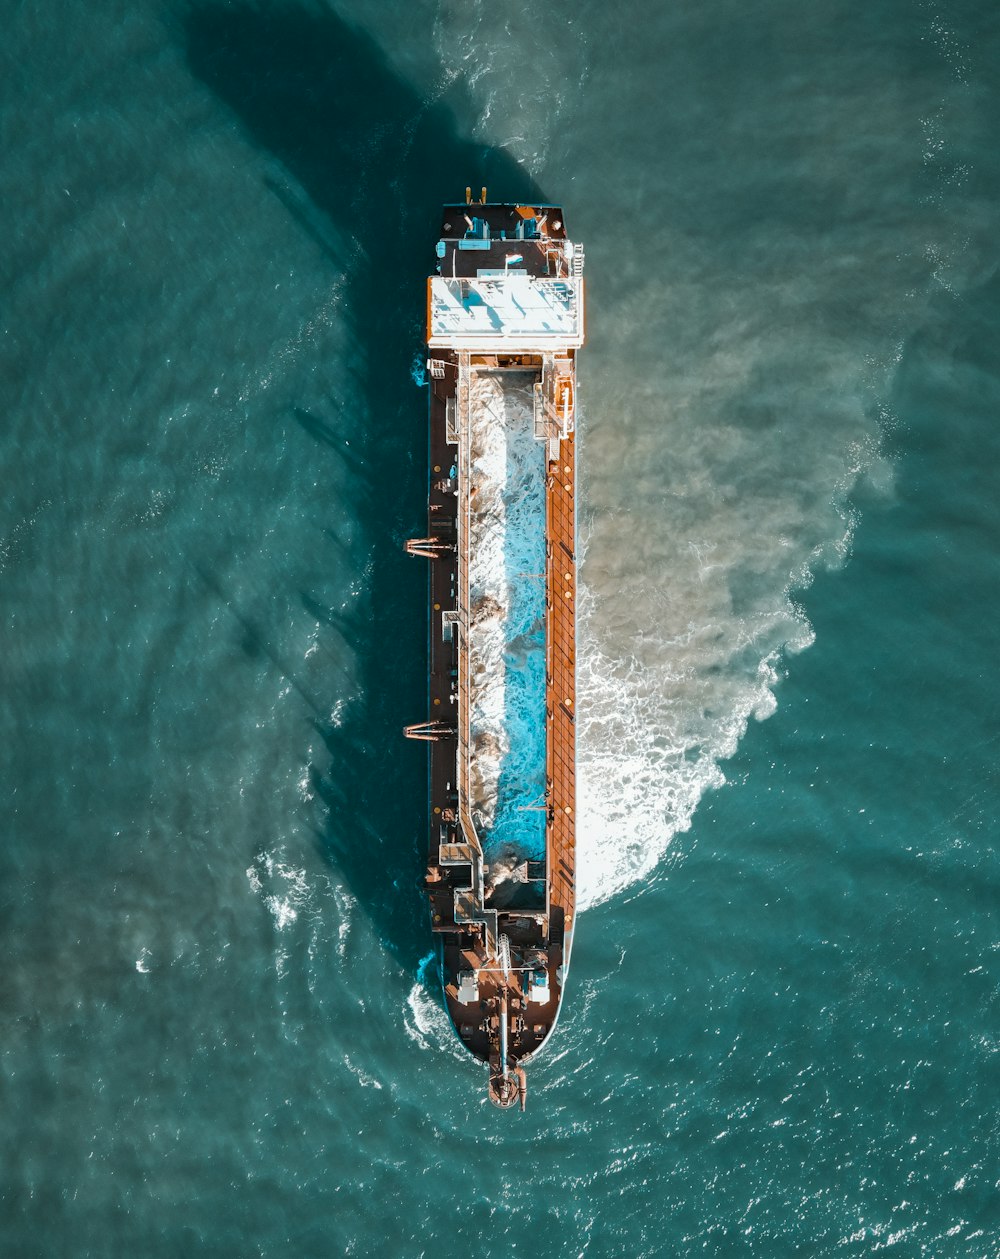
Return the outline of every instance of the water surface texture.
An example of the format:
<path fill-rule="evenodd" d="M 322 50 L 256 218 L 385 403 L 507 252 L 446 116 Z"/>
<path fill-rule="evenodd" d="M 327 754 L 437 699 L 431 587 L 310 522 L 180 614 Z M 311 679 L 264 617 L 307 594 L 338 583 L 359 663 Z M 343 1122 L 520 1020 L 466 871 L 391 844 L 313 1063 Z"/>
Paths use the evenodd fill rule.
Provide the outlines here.
<path fill-rule="evenodd" d="M 0 51 L 0 293 L 3 867 L 0 909 L 0 1249 L 5 1256 L 829 1256 L 995 1257 L 999 1251 L 997 1099 L 1000 863 L 997 859 L 1000 535 L 1000 280 L 997 219 L 1000 22 L 985 0 L 798 3 L 403 0 L 288 3 L 14 0 Z M 580 897 L 571 982 L 557 1037 L 531 1073 L 524 1117 L 490 1109 L 482 1072 L 448 1033 L 419 892 L 427 823 L 424 752 L 399 733 L 426 710 L 426 568 L 401 550 L 426 528 L 426 393 L 414 383 L 439 206 L 471 185 L 497 198 L 559 200 L 587 254 L 589 342 L 581 357 Z"/>

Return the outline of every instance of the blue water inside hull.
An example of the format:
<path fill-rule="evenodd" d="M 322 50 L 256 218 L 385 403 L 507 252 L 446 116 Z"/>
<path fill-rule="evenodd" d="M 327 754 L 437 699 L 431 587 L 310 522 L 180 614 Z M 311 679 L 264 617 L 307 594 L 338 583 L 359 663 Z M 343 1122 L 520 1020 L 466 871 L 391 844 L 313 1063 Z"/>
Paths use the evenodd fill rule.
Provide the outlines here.
<path fill-rule="evenodd" d="M 505 727 L 509 747 L 501 762 L 493 826 L 482 835 L 487 861 L 502 858 L 544 860 L 545 853 L 544 781 L 545 777 L 545 634 L 544 630 L 546 549 L 545 544 L 545 443 L 534 439 L 532 413 L 508 406 L 505 416 L 508 440 L 507 483 L 505 490 L 505 573 L 507 584 L 504 667 Z"/>

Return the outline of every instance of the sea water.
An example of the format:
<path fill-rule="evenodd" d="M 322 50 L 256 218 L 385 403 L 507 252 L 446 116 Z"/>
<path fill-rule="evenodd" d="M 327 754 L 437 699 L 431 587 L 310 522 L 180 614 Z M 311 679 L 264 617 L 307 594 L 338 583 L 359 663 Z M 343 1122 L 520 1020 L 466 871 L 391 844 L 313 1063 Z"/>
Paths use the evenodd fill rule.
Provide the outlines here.
<path fill-rule="evenodd" d="M 10 4 L 0 54 L 2 338 L 3 864 L 0 1071 L 0 1239 L 4 1255 L 745 1255 L 993 1257 L 997 1252 L 998 587 L 998 25 L 983 0 L 632 4 L 147 0 Z M 487 184 L 491 197 L 559 201 L 587 257 L 588 343 L 580 358 L 580 916 L 558 1035 L 530 1072 L 527 1114 L 499 1115 L 442 1013 L 421 881 L 427 832 L 426 761 L 400 729 L 426 717 L 426 569 L 401 548 L 426 528 L 426 392 L 413 384 L 440 204 Z"/>

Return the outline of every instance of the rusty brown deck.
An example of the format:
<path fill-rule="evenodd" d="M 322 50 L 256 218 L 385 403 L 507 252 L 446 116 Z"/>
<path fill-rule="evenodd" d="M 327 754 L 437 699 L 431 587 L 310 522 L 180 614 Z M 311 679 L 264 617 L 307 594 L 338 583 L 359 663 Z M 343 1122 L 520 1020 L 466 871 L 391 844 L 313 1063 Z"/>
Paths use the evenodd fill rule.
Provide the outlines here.
<path fill-rule="evenodd" d="M 547 830 L 547 850 L 549 869 L 550 905 L 563 909 L 567 938 L 572 930 L 575 896 L 576 775 L 575 770 L 576 569 L 575 546 L 575 437 L 572 433 L 560 442 L 558 462 L 550 464 L 547 495 L 547 534 L 549 551 L 547 582 L 547 762 L 546 766 L 550 819 Z"/>

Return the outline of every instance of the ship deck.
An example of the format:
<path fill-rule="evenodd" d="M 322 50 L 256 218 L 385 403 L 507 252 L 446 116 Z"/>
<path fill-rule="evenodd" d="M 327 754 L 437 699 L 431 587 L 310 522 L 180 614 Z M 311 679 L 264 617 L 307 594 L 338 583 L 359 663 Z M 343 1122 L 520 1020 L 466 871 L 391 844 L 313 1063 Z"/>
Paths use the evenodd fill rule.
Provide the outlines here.
<path fill-rule="evenodd" d="M 546 837 L 550 905 L 564 911 L 566 932 L 571 929 L 575 892 L 576 788 L 575 764 L 576 672 L 575 436 L 572 432 L 559 441 L 558 458 L 549 464 L 546 497 L 547 568 L 546 755 L 547 818 Z M 430 634 L 429 718 L 457 724 L 457 643 L 442 636 L 443 615 L 455 608 L 457 591 L 457 555 L 450 553 L 430 564 L 431 625 Z M 432 414 L 430 445 L 429 533 L 452 541 L 457 538 L 457 498 L 448 474 L 455 461 L 455 447 L 446 441 L 444 407 L 450 384 L 447 380 L 432 382 Z M 456 813 L 458 805 L 454 742 L 450 740 L 431 747 L 430 782 L 432 821 Z"/>
<path fill-rule="evenodd" d="M 429 716 L 431 720 L 442 720 L 454 727 L 457 722 L 457 661 L 456 640 L 444 638 L 442 624 L 445 613 L 455 609 L 457 597 L 457 553 L 451 552 L 430 563 L 430 594 L 431 598 L 429 670 Z M 445 400 L 451 381 L 431 381 L 429 524 L 429 535 L 456 544 L 458 502 L 450 472 L 456 458 L 456 447 L 446 441 Z M 449 811 L 456 812 L 458 807 L 454 741 L 450 739 L 443 743 L 431 745 L 430 770 L 430 799 L 432 811 L 432 833 L 437 834 L 437 820 Z M 433 843 L 430 858 L 438 859 Z"/>

